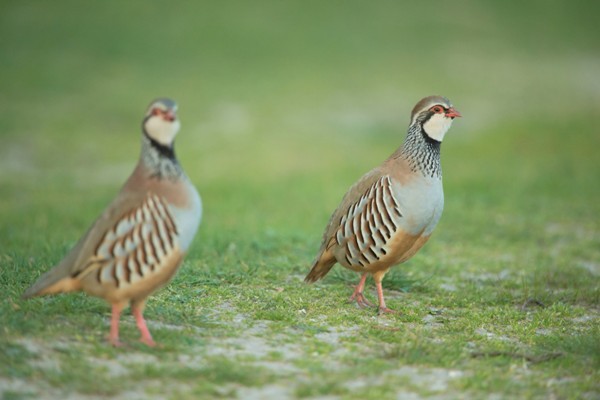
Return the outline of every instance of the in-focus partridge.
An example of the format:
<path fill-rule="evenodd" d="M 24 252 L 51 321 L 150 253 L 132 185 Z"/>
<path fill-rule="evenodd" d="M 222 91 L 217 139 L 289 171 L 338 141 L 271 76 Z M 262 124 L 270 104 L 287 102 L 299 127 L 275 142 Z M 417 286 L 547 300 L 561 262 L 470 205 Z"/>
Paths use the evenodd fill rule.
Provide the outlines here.
<path fill-rule="evenodd" d="M 184 172 L 175 155 L 173 141 L 181 125 L 176 115 L 177 105 L 171 99 L 161 98 L 151 103 L 143 120 L 141 155 L 137 165 L 117 196 L 74 247 L 59 264 L 39 278 L 24 294 L 24 298 L 43 295 L 81 290 L 91 295 L 103 298 L 112 305 L 112 314 L 109 340 L 115 347 L 119 345 L 119 321 L 121 312 L 129 303 L 141 335 L 141 342 L 151 346 L 155 344 L 143 318 L 143 309 L 147 297 L 170 280 L 181 263 L 195 235 L 201 219 L 202 206 L 199 194 Z"/>
<path fill-rule="evenodd" d="M 336 263 L 363 275 L 350 299 L 355 301 L 362 307 L 371 305 L 364 296 L 363 291 L 368 274 L 372 275 L 376 284 L 380 313 L 392 311 L 386 307 L 381 284 L 383 278 L 391 266 L 408 260 L 426 243 L 440 218 L 444 202 L 440 156 L 440 145 L 454 118 L 461 116 L 446 98 L 439 96 L 430 96 L 419 101 L 413 109 L 405 143 L 391 155 L 383 164 L 369 172 L 350 188 L 333 214 L 324 233 L 321 247 L 311 270 L 304 280 L 311 283 L 323 278 Z"/>

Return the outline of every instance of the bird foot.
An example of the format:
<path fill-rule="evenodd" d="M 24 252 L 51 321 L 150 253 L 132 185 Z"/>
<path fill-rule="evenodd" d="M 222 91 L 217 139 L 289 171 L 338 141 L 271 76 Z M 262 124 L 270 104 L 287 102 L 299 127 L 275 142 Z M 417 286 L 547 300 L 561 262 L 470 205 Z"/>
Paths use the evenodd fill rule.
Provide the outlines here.
<path fill-rule="evenodd" d="M 349 302 L 356 301 L 356 302 L 360 308 L 372 307 L 374 305 L 367 300 L 362 292 L 356 292 L 349 298 Z"/>
<path fill-rule="evenodd" d="M 118 337 L 109 337 L 108 340 L 109 344 L 116 348 L 120 348 L 124 346 L 124 343 L 120 341 Z"/>
<path fill-rule="evenodd" d="M 154 347 L 158 344 L 150 337 L 150 338 L 142 336 L 141 336 L 139 340 L 142 343 L 150 347 Z"/>
<path fill-rule="evenodd" d="M 379 307 L 378 311 L 378 315 L 393 314 L 398 314 L 398 312 L 390 309 L 386 307 Z"/>

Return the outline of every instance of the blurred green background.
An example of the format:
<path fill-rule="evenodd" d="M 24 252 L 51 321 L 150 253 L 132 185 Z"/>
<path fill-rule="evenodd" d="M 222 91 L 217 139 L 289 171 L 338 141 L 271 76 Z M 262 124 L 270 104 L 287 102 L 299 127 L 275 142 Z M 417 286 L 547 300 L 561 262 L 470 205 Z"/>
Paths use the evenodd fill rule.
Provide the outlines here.
<path fill-rule="evenodd" d="M 154 96 L 171 96 L 179 102 L 183 129 L 178 141 L 179 157 L 206 197 L 208 217 L 212 214 L 210 185 L 232 186 L 253 186 L 251 182 L 269 182 L 282 187 L 293 190 L 295 179 L 316 178 L 312 190 L 296 194 L 322 210 L 323 182 L 335 185 L 340 172 L 348 171 L 349 181 L 341 182 L 334 197 L 338 198 L 349 182 L 387 156 L 402 142 L 411 107 L 424 95 L 441 94 L 449 97 L 463 114 L 446 140 L 443 157 L 448 191 L 469 180 L 478 180 L 481 185 L 508 185 L 515 179 L 530 179 L 534 196 L 538 185 L 564 186 L 565 191 L 588 190 L 589 204 L 598 203 L 597 162 L 591 162 L 600 143 L 597 120 L 600 115 L 600 36 L 596 20 L 600 7 L 597 2 L 556 2 L 534 1 L 521 4 L 472 1 L 442 2 L 282 1 L 164 2 L 130 1 L 81 2 L 3 1 L 0 6 L 0 133 L 3 143 L 0 150 L 0 165 L 4 210 L 10 197 L 24 195 L 19 189 L 30 184 L 77 185 L 90 190 L 98 185 L 112 187 L 125 178 L 137 156 L 139 122 L 147 104 Z M 555 179 L 554 174 L 568 169 L 565 182 Z M 501 191 L 504 196 L 514 196 L 509 185 Z M 267 223 L 269 214 L 259 217 Z"/>
<path fill-rule="evenodd" d="M 423 95 L 440 94 L 449 97 L 465 117 L 456 122 L 443 146 L 447 206 L 444 220 L 451 218 L 448 229 L 473 229 L 475 234 L 485 232 L 495 209 L 513 215 L 516 223 L 549 206 L 544 216 L 588 224 L 596 231 L 600 199 L 600 167 L 595 157 L 600 143 L 597 120 L 600 116 L 600 36 L 596 21 L 600 8 L 597 2 L 526 2 L 521 4 L 490 1 L 423 2 L 306 1 L 216 2 L 92 1 L 3 1 L 0 5 L 0 206 L 0 236 L 6 248 L 26 245 L 31 231 L 61 229 L 47 224 L 49 214 L 56 212 L 65 223 L 86 225 L 91 218 L 82 210 L 88 203 L 91 216 L 109 200 L 137 160 L 141 116 L 152 98 L 169 95 L 179 102 L 183 128 L 176 144 L 179 157 L 205 199 L 206 217 L 202 235 L 233 234 L 242 225 L 255 232 L 270 228 L 313 236 L 315 246 L 327 218 L 350 183 L 389 155 L 403 140 L 411 108 Z M 482 207 L 477 225 L 470 222 L 475 205 Z"/>

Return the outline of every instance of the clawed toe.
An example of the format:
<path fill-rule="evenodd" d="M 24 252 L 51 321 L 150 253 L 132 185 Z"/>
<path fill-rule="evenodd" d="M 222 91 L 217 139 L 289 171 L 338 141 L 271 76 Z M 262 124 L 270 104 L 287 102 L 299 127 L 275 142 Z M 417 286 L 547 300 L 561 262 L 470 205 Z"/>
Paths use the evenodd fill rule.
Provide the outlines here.
<path fill-rule="evenodd" d="M 398 314 L 398 312 L 394 310 L 392 310 L 386 307 L 379 307 L 378 311 L 378 315 L 393 314 Z"/>
<path fill-rule="evenodd" d="M 356 301 L 356 302 L 360 308 L 364 308 L 371 307 L 374 305 L 366 299 L 363 293 L 355 293 L 349 298 L 349 302 Z"/>
<path fill-rule="evenodd" d="M 156 347 L 157 345 L 157 343 L 151 338 L 147 338 L 143 336 L 141 336 L 139 340 L 142 343 L 150 347 Z"/>
<path fill-rule="evenodd" d="M 108 337 L 108 341 L 110 345 L 116 348 L 120 348 L 124 346 L 124 343 L 120 341 L 118 337 L 116 338 Z"/>

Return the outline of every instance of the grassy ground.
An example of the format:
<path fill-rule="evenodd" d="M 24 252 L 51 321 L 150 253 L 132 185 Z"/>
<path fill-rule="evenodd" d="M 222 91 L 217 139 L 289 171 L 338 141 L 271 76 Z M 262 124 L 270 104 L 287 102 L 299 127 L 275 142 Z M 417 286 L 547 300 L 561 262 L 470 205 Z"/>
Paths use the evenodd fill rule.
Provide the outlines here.
<path fill-rule="evenodd" d="M 0 392 L 4 398 L 314 398 L 401 399 L 507 398 L 572 399 L 600 397 L 600 166 L 598 162 L 600 102 L 597 3 L 532 2 L 515 6 L 489 1 L 399 5 L 394 2 L 195 2 L 167 4 L 163 2 L 27 2 L 7 1 L 0 4 L 0 244 Z M 128 347 L 114 350 L 105 343 L 110 308 L 100 300 L 76 293 L 22 302 L 22 291 L 63 256 L 117 191 L 137 160 L 140 120 L 148 101 L 162 94 L 178 99 L 183 128 L 176 145 L 179 158 L 203 196 L 206 215 L 188 258 L 172 283 L 149 300 L 146 315 L 159 347 L 151 350 L 135 342 L 138 334 L 131 316 L 124 317 L 122 335 Z M 389 306 L 401 314 L 380 316 L 346 302 L 358 277 L 338 267 L 323 281 L 307 287 L 302 280 L 317 249 L 327 218 L 351 183 L 402 144 L 411 107 L 420 97 L 436 93 L 447 95 L 464 115 L 448 133 L 442 152 L 446 201 L 445 212 L 432 240 L 414 259 L 390 272 L 384 283 Z M 370 281 L 368 297 L 376 298 Z"/>

